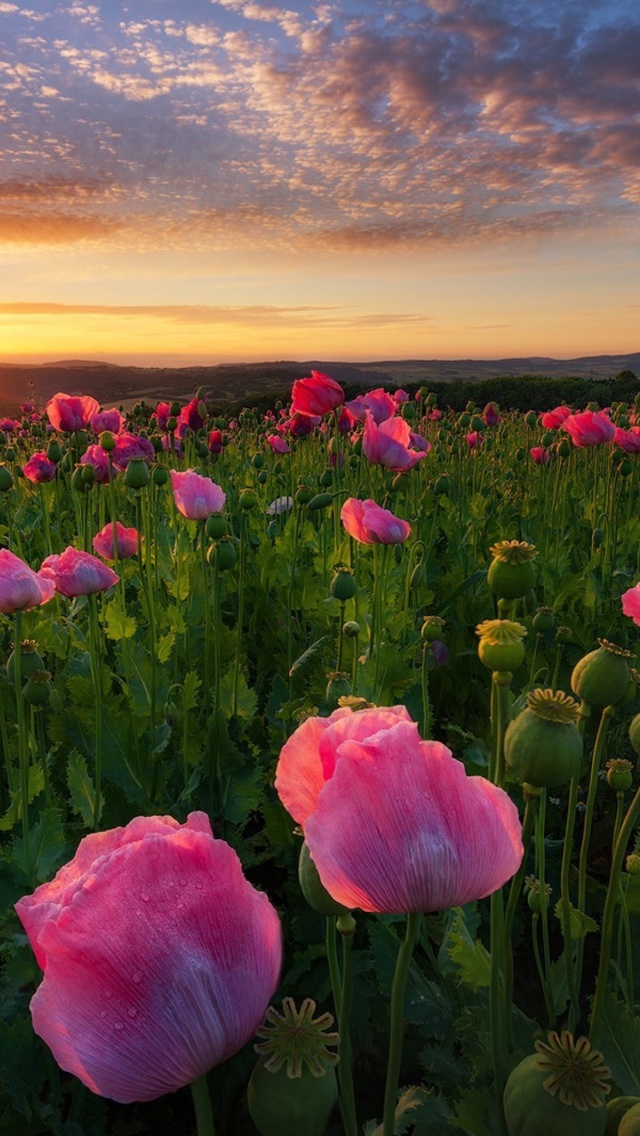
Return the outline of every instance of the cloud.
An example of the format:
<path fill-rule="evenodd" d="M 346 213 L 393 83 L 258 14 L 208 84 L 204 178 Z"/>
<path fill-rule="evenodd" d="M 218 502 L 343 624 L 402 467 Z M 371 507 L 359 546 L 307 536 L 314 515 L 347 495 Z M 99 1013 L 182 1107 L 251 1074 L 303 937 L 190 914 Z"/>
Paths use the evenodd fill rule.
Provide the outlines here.
<path fill-rule="evenodd" d="M 127 238 L 133 231 L 146 247 L 158 232 L 175 247 L 224 248 L 250 240 L 256 248 L 385 250 L 506 240 L 629 225 L 640 200 L 637 59 L 640 52 L 640 20 L 633 0 L 615 6 L 559 0 L 553 9 L 520 0 L 434 0 L 418 5 L 405 1 L 284 6 L 253 0 L 218 0 L 209 5 L 208 18 L 186 18 L 176 1 L 165 4 L 162 18 L 146 18 L 145 7 L 132 0 L 125 21 L 112 20 L 106 6 L 75 3 L 45 12 L 49 36 L 24 36 L 31 17 L 12 4 L 0 4 L 4 24 L 15 33 L 0 66 L 10 136 L 5 158 L 6 184 L 50 181 L 51 193 L 69 169 L 110 189 L 93 195 L 94 216 L 74 217 L 54 208 L 49 229 L 61 240 Z M 3 197 L 16 217 L 2 219 L 13 240 L 33 241 L 48 228 L 44 216 L 27 221 L 19 190 Z"/>

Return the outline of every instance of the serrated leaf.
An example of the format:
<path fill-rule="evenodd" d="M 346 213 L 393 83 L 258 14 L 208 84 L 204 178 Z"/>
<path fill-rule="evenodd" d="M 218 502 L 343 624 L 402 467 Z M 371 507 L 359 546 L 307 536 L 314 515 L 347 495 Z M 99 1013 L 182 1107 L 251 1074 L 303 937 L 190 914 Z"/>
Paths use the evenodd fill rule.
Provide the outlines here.
<path fill-rule="evenodd" d="M 410 1132 L 415 1136 L 444 1136 L 449 1130 L 450 1113 L 442 1097 L 431 1093 L 423 1086 L 414 1086 L 402 1090 L 398 1099 L 394 1115 L 394 1136 L 402 1136 Z M 365 1125 L 365 1136 L 383 1136 L 383 1127 L 374 1120 Z"/>
<path fill-rule="evenodd" d="M 255 716 L 257 704 L 257 693 L 248 686 L 245 676 L 240 672 L 238 676 L 236 705 L 235 712 L 240 717 L 250 720 Z M 233 708 L 233 698 L 234 676 L 232 671 L 228 671 L 222 678 L 220 686 L 220 701 L 223 706 Z"/>
<path fill-rule="evenodd" d="M 458 907 L 452 914 L 452 919 L 440 949 L 446 953 L 453 964 L 461 980 L 466 984 L 474 988 L 488 987 L 490 983 L 490 954 L 481 942 L 472 938 L 467 927 L 463 909 Z"/>
<path fill-rule="evenodd" d="M 132 637 L 136 633 L 137 625 L 135 618 L 127 613 L 117 603 L 113 602 L 106 606 L 106 611 L 104 617 L 104 626 L 107 637 L 115 641 L 118 641 Z"/>
<path fill-rule="evenodd" d="M 590 932 L 597 932 L 598 926 L 595 920 L 569 903 L 570 935 L 570 939 L 574 941 L 582 939 Z M 563 900 L 559 899 L 554 908 L 555 914 L 560 922 L 563 935 L 564 935 L 564 925 Z"/>
<path fill-rule="evenodd" d="M 182 707 L 184 714 L 196 708 L 198 704 L 198 691 L 201 685 L 201 681 L 196 671 L 191 671 L 186 674 L 182 684 Z"/>
<path fill-rule="evenodd" d="M 80 815 L 86 827 L 92 828 L 94 824 L 95 789 L 93 781 L 88 771 L 86 760 L 77 750 L 72 750 L 67 763 L 67 784 L 69 791 L 71 808 L 76 814 Z"/>
<path fill-rule="evenodd" d="M 294 661 L 289 671 L 290 677 L 309 662 L 315 655 L 323 644 L 328 641 L 329 637 L 325 635 L 309 646 L 305 652 Z"/>
<path fill-rule="evenodd" d="M 27 877 L 33 871 L 38 882 L 42 882 L 50 877 L 61 863 L 65 853 L 65 842 L 63 828 L 59 812 L 54 808 L 48 808 L 41 814 L 39 819 L 30 831 L 29 838 L 30 857 L 28 856 L 23 838 L 15 839 L 12 858 Z"/>
<path fill-rule="evenodd" d="M 156 656 L 159 662 L 163 663 L 167 662 L 171 655 L 176 639 L 176 634 L 174 630 L 170 630 L 167 634 L 162 637 L 157 643 L 156 648 Z"/>
<path fill-rule="evenodd" d="M 22 817 L 21 791 L 17 790 L 12 796 L 11 803 L 0 821 L 0 831 L 11 831 Z M 42 767 L 38 765 L 29 767 L 28 780 L 28 799 L 29 805 L 44 790 L 44 773 Z"/>

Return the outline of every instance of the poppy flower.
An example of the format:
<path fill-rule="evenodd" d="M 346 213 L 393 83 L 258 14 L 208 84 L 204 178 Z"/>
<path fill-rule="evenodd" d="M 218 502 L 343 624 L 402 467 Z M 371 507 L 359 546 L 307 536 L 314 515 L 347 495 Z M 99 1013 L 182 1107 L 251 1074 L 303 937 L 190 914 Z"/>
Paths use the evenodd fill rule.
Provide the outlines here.
<path fill-rule="evenodd" d="M 226 495 L 219 486 L 210 479 L 197 473 L 193 469 L 182 472 L 171 470 L 171 476 L 174 499 L 177 509 L 185 518 L 193 520 L 204 520 L 214 513 L 222 512 L 226 499 Z"/>
<path fill-rule="evenodd" d="M 433 912 L 483 898 L 500 888 L 517 870 L 524 855 L 517 809 L 506 792 L 482 777 L 470 777 L 444 744 L 421 739 L 404 706 L 358 710 L 343 707 L 325 718 L 308 717 L 288 739 L 280 753 L 275 782 L 279 798 L 301 828 L 322 883 L 333 899 L 346 907 L 381 913 Z"/>
<path fill-rule="evenodd" d="M 631 618 L 636 625 L 640 626 L 640 582 L 633 587 L 622 593 L 621 598 L 623 614 Z"/>
<path fill-rule="evenodd" d="M 0 613 L 9 614 L 39 606 L 49 601 L 54 596 L 55 588 L 51 581 L 33 570 L 22 560 L 8 549 L 0 549 Z"/>
<path fill-rule="evenodd" d="M 399 472 L 406 472 L 425 456 L 426 451 L 422 450 L 419 452 L 413 447 L 412 432 L 407 421 L 398 417 L 392 417 L 377 425 L 371 412 L 367 410 L 362 441 L 362 447 L 365 457 L 373 464 L 382 464 L 385 468 Z"/>
<path fill-rule="evenodd" d="M 106 430 L 116 435 L 122 430 L 123 422 L 122 416 L 116 407 L 109 410 L 103 410 L 93 415 L 90 422 L 91 428 L 95 434 L 100 434 Z"/>
<path fill-rule="evenodd" d="M 343 388 L 334 380 L 328 376 L 316 371 L 312 371 L 311 376 L 293 382 L 292 391 L 291 416 L 299 414 L 312 417 L 320 417 L 343 404 L 345 399 Z"/>
<path fill-rule="evenodd" d="M 607 414 L 601 411 L 596 412 L 588 410 L 581 413 L 570 415 L 561 423 L 561 428 L 571 435 L 574 445 L 582 448 L 604 443 L 611 440 L 615 436 L 616 427 Z"/>
<path fill-rule="evenodd" d="M 127 528 L 117 521 L 116 526 L 116 540 L 117 554 L 120 559 L 125 559 L 136 555 L 138 547 L 138 531 L 134 528 Z M 93 537 L 92 544 L 95 553 L 104 559 L 114 560 L 113 547 L 113 524 L 109 522 Z"/>
<path fill-rule="evenodd" d="M 93 416 L 99 412 L 100 406 L 96 399 L 89 396 L 70 396 L 63 392 L 59 392 L 50 399 L 45 408 L 49 421 L 54 428 L 63 432 L 74 432 L 82 429 L 89 425 Z"/>
<path fill-rule="evenodd" d="M 70 598 L 104 591 L 118 583 L 119 577 L 115 572 L 90 553 L 69 546 L 60 554 L 52 554 L 43 561 L 40 571 L 42 577 L 53 581 L 56 591 Z"/>
<path fill-rule="evenodd" d="M 55 477 L 56 473 L 56 466 L 54 462 L 50 461 L 45 452 L 42 451 L 33 453 L 29 459 L 22 468 L 23 475 L 28 480 L 34 483 L 44 483 L 52 481 Z"/>
<path fill-rule="evenodd" d="M 342 504 L 341 519 L 347 534 L 362 543 L 369 544 L 375 543 L 388 544 L 403 543 L 412 532 L 409 523 L 399 518 L 370 499 L 362 501 L 356 498 L 350 498 Z"/>
<path fill-rule="evenodd" d="M 245 879 L 238 856 L 225 841 L 214 839 L 207 814 L 194 811 L 183 825 L 168 816 L 137 817 L 125 827 L 88 835 L 81 841 L 74 858 L 49 881 L 15 904 L 44 977 L 30 1004 L 34 1030 L 47 1043 L 61 1068 L 76 1075 L 91 1091 L 122 1103 L 151 1100 L 189 1084 L 238 1051 L 250 1039 L 261 1021 L 278 981 L 282 953 L 279 917 L 267 898 Z"/>

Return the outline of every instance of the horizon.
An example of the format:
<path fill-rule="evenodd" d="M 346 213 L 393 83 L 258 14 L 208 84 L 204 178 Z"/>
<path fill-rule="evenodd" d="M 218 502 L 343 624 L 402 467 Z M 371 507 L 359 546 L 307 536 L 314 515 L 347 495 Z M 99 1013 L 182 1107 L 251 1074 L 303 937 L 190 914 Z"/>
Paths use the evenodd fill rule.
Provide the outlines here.
<path fill-rule="evenodd" d="M 45 0 L 35 9 L 0 0 L 0 73 L 8 131 L 3 139 L 0 193 L 0 350 L 8 365 L 83 357 L 133 367 L 215 366 L 272 359 L 429 360 L 571 359 L 616 353 L 637 339 L 640 188 L 637 159 L 639 10 L 634 0 L 558 0 L 551 14 L 544 3 L 393 0 L 297 0 L 280 8 L 271 0 L 192 0 L 187 13 L 173 0 L 151 18 L 142 0 L 58 7 Z"/>

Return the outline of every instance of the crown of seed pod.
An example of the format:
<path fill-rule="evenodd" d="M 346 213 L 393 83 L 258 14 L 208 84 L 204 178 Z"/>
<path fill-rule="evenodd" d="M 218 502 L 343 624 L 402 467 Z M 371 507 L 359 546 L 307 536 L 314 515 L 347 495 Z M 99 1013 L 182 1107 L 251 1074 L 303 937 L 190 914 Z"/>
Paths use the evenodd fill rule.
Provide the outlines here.
<path fill-rule="evenodd" d="M 487 583 L 492 592 L 501 599 L 511 600 L 524 597 L 534 585 L 536 576 L 533 560 L 538 554 L 535 546 L 524 541 L 510 540 L 503 540 L 491 546 L 489 550 L 493 558 L 487 572 Z"/>
<path fill-rule="evenodd" d="M 477 626 L 476 633 L 479 637 L 478 652 L 481 662 L 493 671 L 511 672 L 521 665 L 524 659 L 525 649 L 522 641 L 526 634 L 526 629 L 519 623 L 509 620 L 497 620 L 485 620 Z"/>
<path fill-rule="evenodd" d="M 578 728 L 579 704 L 561 691 L 538 689 L 527 694 L 525 707 L 507 727 L 504 740 L 505 766 L 518 781 L 542 788 L 552 788 L 566 783 L 580 772 L 583 749 L 582 736 Z"/>
<path fill-rule="evenodd" d="M 602 638 L 598 638 L 599 647 L 582 658 L 575 666 L 571 678 L 571 687 L 574 693 L 588 707 L 599 710 L 618 702 L 626 695 L 630 680 L 629 659 L 633 657 L 632 653 Z"/>
<path fill-rule="evenodd" d="M 604 1136 L 607 1113 L 605 1098 L 610 1091 L 611 1070 L 603 1063 L 603 1054 L 592 1048 L 586 1036 L 575 1039 L 567 1030 L 559 1034 L 554 1031 L 549 1033 L 547 1042 L 535 1041 L 536 1053 L 527 1057 L 517 1065 L 508 1078 L 504 1094 L 504 1107 L 508 1136 L 591 1136 Z"/>

